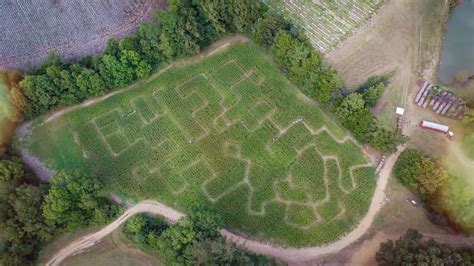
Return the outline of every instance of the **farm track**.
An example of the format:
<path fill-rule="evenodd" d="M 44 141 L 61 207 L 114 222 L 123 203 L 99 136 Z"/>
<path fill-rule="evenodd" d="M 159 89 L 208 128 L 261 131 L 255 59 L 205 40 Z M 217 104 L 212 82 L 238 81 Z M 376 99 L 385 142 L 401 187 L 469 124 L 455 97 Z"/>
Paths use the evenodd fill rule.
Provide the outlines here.
<path fill-rule="evenodd" d="M 250 239 L 244 236 L 238 235 L 226 229 L 220 229 L 221 235 L 255 253 L 274 257 L 287 262 L 294 263 L 309 261 L 323 255 L 337 252 L 341 250 L 357 240 L 364 235 L 371 225 L 376 215 L 385 202 L 385 195 L 384 191 L 386 186 L 392 169 L 399 155 L 405 148 L 400 148 L 397 152 L 388 158 L 385 167 L 381 172 L 377 181 L 377 185 L 368 212 L 355 229 L 343 237 L 339 240 L 325 246 L 300 248 L 286 248 Z M 128 219 L 136 214 L 143 213 L 148 213 L 163 216 L 168 222 L 173 223 L 184 216 L 184 214 L 165 205 L 153 200 L 144 200 L 125 211 L 120 217 L 99 231 L 82 237 L 71 243 L 57 252 L 46 264 L 49 266 L 58 265 L 65 259 L 70 256 L 76 255 L 87 250 L 99 242 L 105 237 L 114 231 Z"/>

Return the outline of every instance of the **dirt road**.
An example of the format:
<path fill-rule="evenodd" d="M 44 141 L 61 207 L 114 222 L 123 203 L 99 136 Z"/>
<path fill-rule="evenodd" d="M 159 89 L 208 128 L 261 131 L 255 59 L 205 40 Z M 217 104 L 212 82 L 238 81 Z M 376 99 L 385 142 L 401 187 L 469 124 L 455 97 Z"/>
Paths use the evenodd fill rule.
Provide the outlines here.
<path fill-rule="evenodd" d="M 116 229 L 128 219 L 134 215 L 140 213 L 148 213 L 162 215 L 168 222 L 173 223 L 185 215 L 184 214 L 160 203 L 155 201 L 146 200 L 137 204 L 130 208 L 123 214 L 113 222 L 103 228 L 99 231 L 82 237 L 75 241 L 74 241 L 67 246 L 58 251 L 45 265 L 58 265 L 67 257 L 80 253 L 93 246 Z"/>
<path fill-rule="evenodd" d="M 369 229 L 377 213 L 384 203 L 385 199 L 385 195 L 384 191 L 392 168 L 397 158 L 403 149 L 403 148 L 387 159 L 384 169 L 380 172 L 373 198 L 367 214 L 360 222 L 358 226 L 351 232 L 339 240 L 325 246 L 301 248 L 285 248 L 249 239 L 235 234 L 225 229 L 221 229 L 220 232 L 223 236 L 232 241 L 245 247 L 249 250 L 255 253 L 275 257 L 284 261 L 291 262 L 302 262 L 311 260 L 325 254 L 337 252 L 344 248 L 358 239 Z M 46 265 L 58 265 L 67 257 L 83 252 L 97 243 L 115 230 L 129 218 L 138 213 L 147 213 L 156 214 L 162 216 L 171 223 L 175 222 L 180 218 L 184 216 L 184 214 L 160 203 L 152 200 L 145 200 L 130 208 L 122 215 L 113 222 L 99 231 L 80 238 L 57 252 Z"/>

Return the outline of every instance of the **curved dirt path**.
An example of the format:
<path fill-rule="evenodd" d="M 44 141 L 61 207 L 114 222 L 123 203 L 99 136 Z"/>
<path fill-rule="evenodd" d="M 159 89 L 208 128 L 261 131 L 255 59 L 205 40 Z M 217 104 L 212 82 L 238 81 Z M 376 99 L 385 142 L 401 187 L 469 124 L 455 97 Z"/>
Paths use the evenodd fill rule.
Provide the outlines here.
<path fill-rule="evenodd" d="M 225 229 L 220 230 L 221 235 L 255 253 L 275 257 L 287 262 L 302 262 L 314 259 L 322 255 L 338 252 L 360 238 L 370 227 L 378 211 L 383 205 L 385 201 L 385 195 L 384 191 L 392 168 L 398 157 L 404 148 L 401 148 L 387 159 L 384 169 L 380 172 L 372 201 L 368 212 L 355 229 L 337 241 L 325 246 L 301 248 L 286 248 L 261 242 L 237 235 Z M 156 201 L 150 200 L 145 200 L 135 205 L 127 210 L 117 219 L 99 231 L 80 238 L 57 252 L 45 265 L 59 265 L 65 258 L 82 252 L 91 247 L 115 230 L 129 218 L 134 215 L 140 213 L 146 213 L 157 214 L 164 217 L 168 222 L 173 223 L 186 215 Z"/>
<path fill-rule="evenodd" d="M 80 253 L 93 246 L 115 230 L 122 224 L 131 217 L 136 214 L 145 213 L 157 214 L 163 216 L 168 222 L 173 223 L 185 216 L 184 214 L 158 202 L 150 200 L 145 200 L 135 205 L 127 210 L 119 217 L 114 221 L 99 231 L 82 237 L 74 241 L 54 254 L 54 255 L 45 265 L 58 265 L 66 258 Z"/>

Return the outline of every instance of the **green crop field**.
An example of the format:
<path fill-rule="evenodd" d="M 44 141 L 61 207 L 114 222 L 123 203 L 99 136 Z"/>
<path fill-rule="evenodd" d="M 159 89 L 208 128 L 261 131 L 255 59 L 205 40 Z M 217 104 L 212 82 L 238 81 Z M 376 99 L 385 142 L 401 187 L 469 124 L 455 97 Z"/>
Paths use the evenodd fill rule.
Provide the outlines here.
<path fill-rule="evenodd" d="M 253 44 L 235 44 L 197 62 L 172 67 L 155 78 L 96 103 L 77 108 L 47 123 L 41 118 L 33 121 L 29 134 L 19 140 L 19 144 L 52 170 L 80 168 L 84 172 L 105 179 L 107 190 L 128 199 L 156 199 L 182 210 L 198 201 L 213 205 L 223 216 L 226 226 L 257 238 L 285 245 L 298 246 L 322 244 L 335 240 L 354 228 L 367 211 L 375 185 L 374 170 L 367 162 L 359 146 L 355 144 L 347 134 L 313 103 L 292 86 Z"/>

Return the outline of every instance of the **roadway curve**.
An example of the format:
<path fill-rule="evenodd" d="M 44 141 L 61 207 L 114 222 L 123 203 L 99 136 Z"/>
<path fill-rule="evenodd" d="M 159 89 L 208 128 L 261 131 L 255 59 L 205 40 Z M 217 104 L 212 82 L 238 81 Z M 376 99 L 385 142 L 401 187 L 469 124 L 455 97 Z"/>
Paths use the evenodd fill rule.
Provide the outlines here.
<path fill-rule="evenodd" d="M 357 240 L 369 229 L 377 213 L 383 205 L 385 201 L 385 195 L 384 191 L 390 175 L 391 170 L 399 155 L 404 148 L 401 148 L 394 154 L 387 158 L 385 166 L 380 173 L 377 182 L 373 198 L 368 212 L 355 229 L 340 239 L 325 246 L 298 248 L 286 248 L 261 242 L 237 235 L 225 229 L 220 230 L 221 235 L 255 253 L 274 257 L 287 262 L 302 262 L 311 260 L 323 255 L 337 252 L 341 250 Z M 117 219 L 99 231 L 82 237 L 58 251 L 46 264 L 49 266 L 58 265 L 66 258 L 80 253 L 93 246 L 115 230 L 129 218 L 138 213 L 147 213 L 156 214 L 162 216 L 170 223 L 174 223 L 179 219 L 185 216 L 185 214 L 153 200 L 146 200 L 140 202 L 127 210 Z"/>

